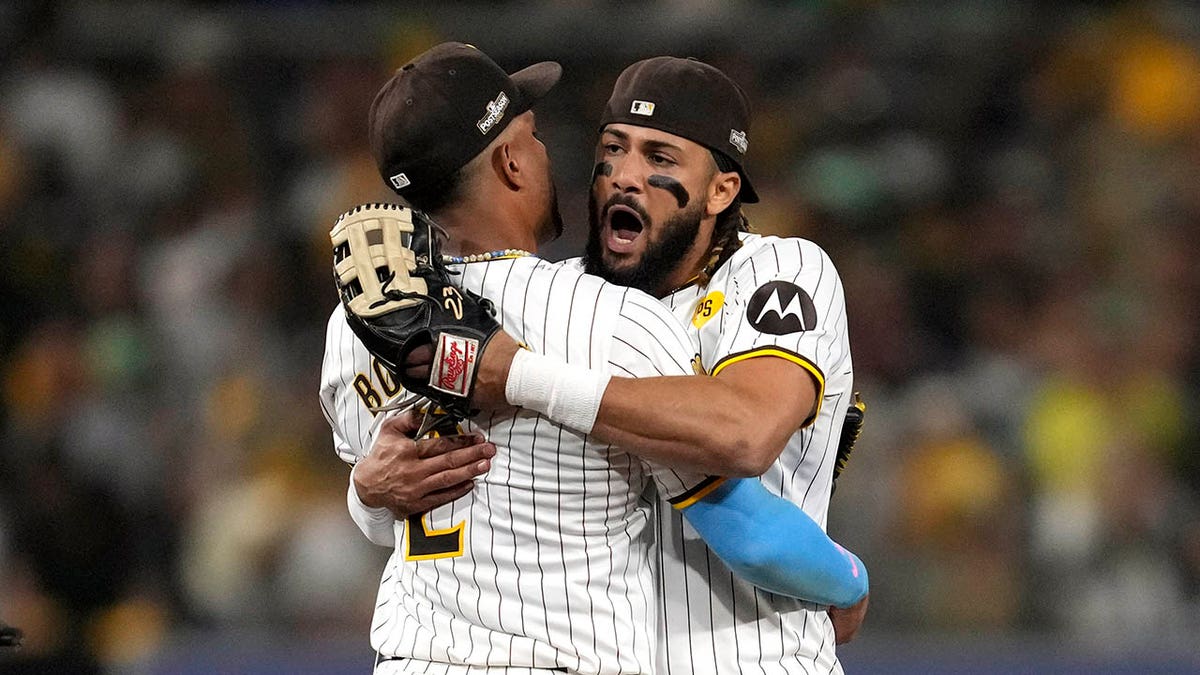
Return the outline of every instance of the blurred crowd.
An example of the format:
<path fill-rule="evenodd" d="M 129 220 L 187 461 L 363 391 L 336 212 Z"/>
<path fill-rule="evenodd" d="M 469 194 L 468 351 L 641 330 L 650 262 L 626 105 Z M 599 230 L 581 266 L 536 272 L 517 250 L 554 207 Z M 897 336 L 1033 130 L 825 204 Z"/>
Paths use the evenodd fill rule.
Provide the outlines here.
<path fill-rule="evenodd" d="M 746 212 L 758 231 L 811 238 L 830 251 L 845 283 L 858 388 L 869 406 L 866 430 L 832 503 L 830 530 L 872 566 L 870 634 L 1043 635 L 1098 649 L 1191 648 L 1200 629 L 1200 315 L 1200 12 L 1187 3 L 696 3 L 686 11 L 718 19 L 679 26 L 679 1 L 659 15 L 639 4 L 637 41 L 591 38 L 592 50 L 574 48 L 579 34 L 619 32 L 624 4 L 575 0 L 578 17 L 611 21 L 521 43 L 522 16 L 554 3 L 487 4 L 475 8 L 499 25 L 487 33 L 470 11 L 382 9 L 366 14 L 316 2 L 129 6 L 99 3 L 18 3 L 0 8 L 0 456 L 0 620 L 25 630 L 25 654 L 122 664 L 143 660 L 181 636 L 233 628 L 294 636 L 339 630 L 369 651 L 366 634 L 385 551 L 366 543 L 344 511 L 347 468 L 337 460 L 316 397 L 325 322 L 334 303 L 326 233 L 339 211 L 360 202 L 391 199 L 367 153 L 364 128 L 369 101 L 393 68 L 443 38 L 474 42 L 511 70 L 548 57 L 562 62 L 567 74 L 538 115 L 553 156 L 568 232 L 547 254 L 559 258 L 581 251 L 594 125 L 617 72 L 635 59 L 664 52 L 707 59 L 742 83 L 756 108 L 747 167 L 764 199 Z M 329 35 L 331 16 L 373 36 L 358 43 L 327 39 L 316 49 L 244 30 L 286 10 L 294 34 Z M 720 13 L 736 12 L 741 26 L 762 22 L 761 40 L 720 31 Z"/>

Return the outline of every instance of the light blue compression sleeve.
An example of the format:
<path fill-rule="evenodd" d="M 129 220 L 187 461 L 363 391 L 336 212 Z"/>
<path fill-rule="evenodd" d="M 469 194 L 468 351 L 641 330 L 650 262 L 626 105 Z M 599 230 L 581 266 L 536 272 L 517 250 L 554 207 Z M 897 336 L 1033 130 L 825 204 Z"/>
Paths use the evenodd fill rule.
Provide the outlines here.
<path fill-rule="evenodd" d="M 762 589 L 824 605 L 849 607 L 861 600 L 868 591 L 867 569 L 858 558 L 835 542 L 798 506 L 768 492 L 757 478 L 729 479 L 709 495 L 682 509 L 682 514 L 723 562 L 738 576 Z"/>

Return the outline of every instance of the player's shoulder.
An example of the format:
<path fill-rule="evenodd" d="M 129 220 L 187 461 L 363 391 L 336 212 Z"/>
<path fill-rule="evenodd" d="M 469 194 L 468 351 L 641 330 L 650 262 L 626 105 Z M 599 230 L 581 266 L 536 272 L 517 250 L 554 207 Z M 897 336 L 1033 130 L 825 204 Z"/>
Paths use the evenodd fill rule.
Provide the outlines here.
<path fill-rule="evenodd" d="M 337 335 L 341 333 L 343 329 L 348 329 L 344 305 L 340 302 L 334 304 L 327 322 L 326 331 L 326 335 Z"/>
<path fill-rule="evenodd" d="M 507 258 L 500 258 L 487 261 L 464 264 L 460 263 L 448 266 L 452 273 L 461 274 L 460 278 L 463 286 L 486 295 L 499 292 L 514 285 L 533 287 L 548 287 L 557 281 L 562 265 L 533 255 Z"/>
<path fill-rule="evenodd" d="M 742 245 L 717 274 L 723 278 L 736 280 L 741 283 L 777 278 L 792 278 L 803 272 L 833 270 L 834 266 L 828 254 L 815 242 L 799 237 L 786 237 L 744 233 L 740 235 Z"/>
<path fill-rule="evenodd" d="M 658 305 L 653 298 L 639 291 L 611 283 L 598 276 L 586 272 L 580 259 L 576 258 L 555 262 L 529 257 L 511 261 L 515 266 L 524 268 L 526 277 L 524 282 L 533 288 L 545 289 L 551 313 L 568 305 L 591 304 L 604 313 L 613 313 L 613 308 L 626 306 L 630 302 L 639 305 Z"/>
<path fill-rule="evenodd" d="M 492 261 L 487 264 L 497 267 L 506 267 L 511 270 L 518 271 L 530 275 L 548 275 L 572 277 L 582 272 L 582 266 L 577 266 L 570 264 L 570 260 L 556 262 L 532 255 Z"/>
<path fill-rule="evenodd" d="M 742 233 L 740 237 L 742 245 L 730 259 L 730 263 L 739 267 L 754 262 L 770 261 L 785 265 L 799 265 L 829 260 L 829 256 L 816 242 L 800 237 L 785 237 L 752 233 Z"/>
<path fill-rule="evenodd" d="M 585 272 L 582 263 L 577 263 L 575 258 L 556 262 L 533 258 L 521 259 L 522 264 L 529 266 L 531 274 L 536 277 L 543 277 L 538 282 L 568 283 L 583 290 L 590 292 L 612 292 L 611 285 L 600 278 Z"/>
<path fill-rule="evenodd" d="M 653 314 L 660 314 L 666 317 L 671 317 L 670 311 L 658 300 L 649 294 L 634 288 L 618 285 L 585 271 L 585 263 L 583 257 L 576 257 L 566 259 L 556 264 L 562 272 L 573 278 L 579 279 L 581 284 L 593 292 L 600 295 L 618 300 L 622 309 L 620 313 L 625 314 L 624 310 L 633 308 Z"/>

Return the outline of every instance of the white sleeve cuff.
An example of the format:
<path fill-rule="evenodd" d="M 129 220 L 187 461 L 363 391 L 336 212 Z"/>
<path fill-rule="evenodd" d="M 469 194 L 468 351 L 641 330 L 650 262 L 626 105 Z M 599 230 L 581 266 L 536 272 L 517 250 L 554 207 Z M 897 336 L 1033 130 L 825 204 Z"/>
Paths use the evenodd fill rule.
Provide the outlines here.
<path fill-rule="evenodd" d="M 347 498 L 348 509 L 353 520 L 366 537 L 375 544 L 391 548 L 395 546 L 394 515 L 387 507 L 367 507 L 361 500 L 355 487 L 352 468 L 350 476 Z"/>

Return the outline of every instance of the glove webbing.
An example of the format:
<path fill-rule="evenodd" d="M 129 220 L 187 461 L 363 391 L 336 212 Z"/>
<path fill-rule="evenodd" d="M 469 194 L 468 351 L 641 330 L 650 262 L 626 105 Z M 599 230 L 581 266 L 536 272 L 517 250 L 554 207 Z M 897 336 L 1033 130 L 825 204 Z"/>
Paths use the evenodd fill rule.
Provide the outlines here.
<path fill-rule="evenodd" d="M 847 409 L 845 419 L 838 445 L 833 473 L 833 484 L 831 490 L 831 494 L 836 490 L 837 480 L 846 467 L 852 451 L 861 433 L 865 417 L 866 407 L 858 392 L 854 392 L 854 403 Z"/>

